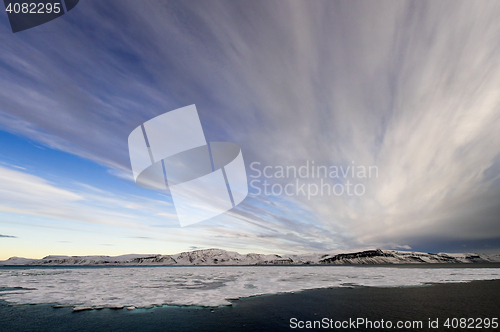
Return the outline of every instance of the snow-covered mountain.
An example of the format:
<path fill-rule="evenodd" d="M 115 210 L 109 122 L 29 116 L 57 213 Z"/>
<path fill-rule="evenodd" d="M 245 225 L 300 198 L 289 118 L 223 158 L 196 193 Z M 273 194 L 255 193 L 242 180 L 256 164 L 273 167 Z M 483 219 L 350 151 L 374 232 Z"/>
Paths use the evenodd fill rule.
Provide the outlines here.
<path fill-rule="evenodd" d="M 500 262 L 500 255 L 491 255 L 468 253 L 451 254 L 445 253 L 428 253 L 385 250 L 378 249 L 352 253 L 330 254 L 278 255 L 251 254 L 241 254 L 220 249 L 198 250 L 171 255 L 140 255 L 134 254 L 118 256 L 48 256 L 41 259 L 32 259 L 13 257 L 4 261 L 0 261 L 0 265 L 7 266 L 32 266 L 37 265 L 50 266 L 63 265 L 70 266 L 79 265 L 84 266 L 107 265 L 128 265 L 132 266 L 139 265 L 309 265 L 313 264 L 324 265 L 376 264 L 399 264 L 452 263 L 477 263 Z"/>

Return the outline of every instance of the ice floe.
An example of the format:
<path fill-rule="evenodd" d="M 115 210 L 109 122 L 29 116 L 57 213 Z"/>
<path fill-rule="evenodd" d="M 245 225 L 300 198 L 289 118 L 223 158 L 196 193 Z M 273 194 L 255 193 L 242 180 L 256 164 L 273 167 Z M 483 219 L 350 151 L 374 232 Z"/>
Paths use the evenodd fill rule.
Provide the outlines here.
<path fill-rule="evenodd" d="M 165 305 L 200 306 L 212 306 L 231 305 L 231 299 L 267 294 L 272 294 L 318 288 L 357 286 L 390 287 L 415 286 L 433 283 L 466 282 L 477 280 L 500 279 L 500 268 L 418 268 L 339 266 L 192 266 L 185 267 L 168 266 L 155 267 L 42 268 L 10 269 L 0 269 L 0 299 L 10 303 L 27 304 L 53 303 L 58 306 L 70 306 L 77 310 L 104 308 L 146 308 Z"/>

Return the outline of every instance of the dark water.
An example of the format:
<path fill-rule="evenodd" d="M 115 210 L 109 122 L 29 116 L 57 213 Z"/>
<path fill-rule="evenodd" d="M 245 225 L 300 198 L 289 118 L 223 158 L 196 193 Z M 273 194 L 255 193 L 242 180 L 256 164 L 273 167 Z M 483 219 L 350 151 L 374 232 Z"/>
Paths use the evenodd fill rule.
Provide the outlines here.
<path fill-rule="evenodd" d="M 293 294 L 270 295 L 233 301 L 233 306 L 216 308 L 170 307 L 160 307 L 151 309 L 121 310 L 104 309 L 79 312 L 72 312 L 71 308 L 54 308 L 50 305 L 19 305 L 9 306 L 4 302 L 0 302 L 0 331 L 203 331 L 293 331 L 336 330 L 334 329 L 290 329 L 290 319 L 294 317 L 302 321 L 316 321 L 326 318 L 336 321 L 346 321 L 364 318 L 373 322 L 382 320 L 394 322 L 407 320 L 423 322 L 423 328 L 392 328 L 393 331 L 453 331 L 462 330 L 442 327 L 447 318 L 472 318 L 479 319 L 500 317 L 500 279 L 491 281 L 478 281 L 462 284 L 441 284 L 422 287 L 396 288 L 341 288 L 310 290 Z M 429 318 L 433 320 L 439 318 L 439 329 L 429 329 L 427 326 Z M 363 325 L 358 328 L 342 329 L 352 331 L 381 331 L 386 329 L 367 329 Z M 473 330 L 488 331 L 496 331 L 500 329 L 485 329 L 483 324 L 483 328 Z"/>

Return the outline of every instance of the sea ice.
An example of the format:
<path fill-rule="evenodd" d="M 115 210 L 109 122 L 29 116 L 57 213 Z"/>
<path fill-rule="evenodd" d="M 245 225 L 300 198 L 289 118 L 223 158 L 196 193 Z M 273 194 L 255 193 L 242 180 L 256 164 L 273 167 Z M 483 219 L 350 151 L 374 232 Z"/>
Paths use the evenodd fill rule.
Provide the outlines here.
<path fill-rule="evenodd" d="M 466 282 L 477 280 L 500 279 L 500 268 L 410 268 L 388 267 L 311 266 L 196 266 L 183 267 L 161 266 L 157 267 L 42 268 L 10 269 L 0 269 L 0 299 L 11 303 L 26 304 L 54 303 L 60 306 L 70 306 L 77 310 L 96 308 L 145 308 L 164 305 L 218 306 L 231 304 L 230 299 L 319 288 L 355 286 L 390 287 L 415 286 L 433 283 Z"/>

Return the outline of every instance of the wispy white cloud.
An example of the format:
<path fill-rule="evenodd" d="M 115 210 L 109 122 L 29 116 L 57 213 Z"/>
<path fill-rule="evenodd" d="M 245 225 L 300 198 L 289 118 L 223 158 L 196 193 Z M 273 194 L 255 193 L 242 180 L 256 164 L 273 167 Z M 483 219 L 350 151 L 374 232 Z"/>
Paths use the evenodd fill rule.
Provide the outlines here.
<path fill-rule="evenodd" d="M 138 197 L 128 198 L 81 184 L 82 189 L 78 190 L 62 188 L 60 184 L 52 183 L 38 176 L 0 166 L 0 180 L 2 184 L 0 191 L 0 211 L 28 214 L 74 221 L 97 223 L 125 227 L 141 227 L 147 223 L 141 223 L 141 217 L 149 213 L 156 214 L 168 207 L 169 203 Z M 163 222 L 168 222 L 164 217 Z"/>

